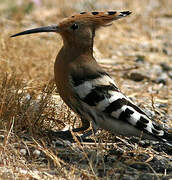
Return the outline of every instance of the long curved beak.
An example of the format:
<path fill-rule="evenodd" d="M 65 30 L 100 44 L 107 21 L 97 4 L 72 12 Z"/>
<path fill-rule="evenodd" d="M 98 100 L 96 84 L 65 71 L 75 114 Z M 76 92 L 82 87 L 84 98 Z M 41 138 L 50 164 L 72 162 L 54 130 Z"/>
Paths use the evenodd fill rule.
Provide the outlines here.
<path fill-rule="evenodd" d="M 37 28 L 32 29 L 21 32 L 18 33 L 10 36 L 10 37 L 14 37 L 22 35 L 31 34 L 35 33 L 48 32 L 59 32 L 59 27 L 56 25 L 50 25 L 52 26 L 48 26 Z"/>

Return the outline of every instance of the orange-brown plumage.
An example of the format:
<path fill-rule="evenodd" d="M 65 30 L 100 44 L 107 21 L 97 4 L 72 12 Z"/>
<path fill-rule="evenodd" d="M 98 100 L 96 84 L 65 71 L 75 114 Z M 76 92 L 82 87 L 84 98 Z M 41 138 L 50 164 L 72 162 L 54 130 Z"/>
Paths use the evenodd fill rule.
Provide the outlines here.
<path fill-rule="evenodd" d="M 74 131 L 86 130 L 89 126 L 90 122 L 92 122 L 95 131 L 99 127 L 110 131 L 114 133 L 129 136 L 141 136 L 144 138 L 155 140 L 159 139 L 168 142 L 172 141 L 172 135 L 160 127 L 154 122 L 138 107 L 128 98 L 120 92 L 112 78 L 100 67 L 93 56 L 93 47 L 95 32 L 99 27 L 108 25 L 113 21 L 131 14 L 130 10 L 121 12 L 111 11 L 105 12 L 83 12 L 72 16 L 63 20 L 57 25 L 38 28 L 29 30 L 13 35 L 12 37 L 26 34 L 44 32 L 57 32 L 62 36 L 63 42 L 63 46 L 57 56 L 54 67 L 55 80 L 59 94 L 66 104 L 75 112 L 80 116 L 84 127 L 74 129 Z"/>
<path fill-rule="evenodd" d="M 67 18 L 66 18 L 59 23 L 60 28 L 61 27 L 68 26 L 73 23 L 75 22 L 79 22 L 80 21 L 85 24 L 88 23 L 89 25 L 100 26 L 104 25 L 114 20 L 116 20 L 125 16 L 119 16 L 121 15 L 120 13 L 122 12 L 112 11 L 108 11 L 106 12 L 82 12 L 79 14 L 75 14 Z M 126 11 L 122 11 L 126 13 L 126 16 L 130 14 L 132 12 Z"/>

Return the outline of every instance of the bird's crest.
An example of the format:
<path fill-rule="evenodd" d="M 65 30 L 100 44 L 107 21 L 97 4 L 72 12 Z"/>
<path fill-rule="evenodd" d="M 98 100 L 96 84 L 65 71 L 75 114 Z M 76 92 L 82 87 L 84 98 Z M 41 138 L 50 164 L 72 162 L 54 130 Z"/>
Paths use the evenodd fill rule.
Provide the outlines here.
<path fill-rule="evenodd" d="M 114 11 L 100 12 L 95 11 L 91 12 L 83 12 L 76 14 L 73 15 L 69 17 L 62 20 L 59 24 L 59 26 L 64 26 L 66 25 L 77 21 L 86 23 L 90 24 L 91 23 L 98 26 L 102 26 L 107 24 L 115 20 L 117 20 L 121 18 L 125 17 L 131 14 L 131 12 L 129 11 L 124 11 L 120 12 Z"/>

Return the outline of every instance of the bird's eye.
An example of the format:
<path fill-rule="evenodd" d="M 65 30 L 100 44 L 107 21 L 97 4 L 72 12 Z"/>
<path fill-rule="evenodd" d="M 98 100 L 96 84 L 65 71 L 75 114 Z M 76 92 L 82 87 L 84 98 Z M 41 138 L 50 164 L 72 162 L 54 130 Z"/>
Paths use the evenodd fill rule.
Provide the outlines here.
<path fill-rule="evenodd" d="M 74 23 L 71 27 L 71 29 L 75 30 L 79 28 L 79 26 L 78 25 Z"/>

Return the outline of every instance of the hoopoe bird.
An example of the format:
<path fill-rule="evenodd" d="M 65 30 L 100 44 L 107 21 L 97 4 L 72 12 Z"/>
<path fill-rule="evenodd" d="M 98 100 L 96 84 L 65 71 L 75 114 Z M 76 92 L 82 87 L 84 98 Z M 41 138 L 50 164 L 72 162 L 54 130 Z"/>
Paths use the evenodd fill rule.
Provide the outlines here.
<path fill-rule="evenodd" d="M 83 12 L 64 19 L 59 24 L 27 30 L 11 36 L 12 37 L 34 33 L 49 32 L 55 32 L 61 34 L 63 41 L 63 46 L 57 55 L 54 67 L 55 81 L 59 94 L 65 103 L 76 113 L 80 116 L 82 123 L 82 127 L 73 129 L 74 132 L 83 131 L 87 130 L 90 126 L 90 122 L 92 123 L 94 131 L 100 128 L 110 131 L 117 135 L 142 137 L 143 139 L 156 140 L 161 140 L 168 143 L 172 142 L 172 135 L 162 128 L 148 117 L 144 112 L 119 90 L 114 81 L 99 65 L 93 56 L 93 46 L 95 31 L 102 26 L 108 26 L 113 21 L 127 16 L 131 14 L 130 10 L 121 12 L 111 11 L 105 12 Z M 86 136 L 92 134 L 89 132 Z"/>

